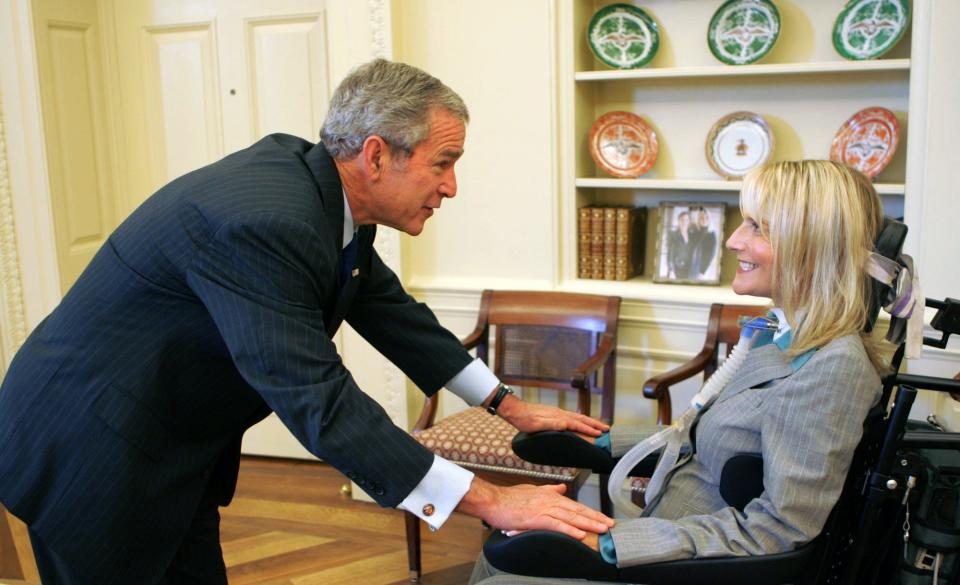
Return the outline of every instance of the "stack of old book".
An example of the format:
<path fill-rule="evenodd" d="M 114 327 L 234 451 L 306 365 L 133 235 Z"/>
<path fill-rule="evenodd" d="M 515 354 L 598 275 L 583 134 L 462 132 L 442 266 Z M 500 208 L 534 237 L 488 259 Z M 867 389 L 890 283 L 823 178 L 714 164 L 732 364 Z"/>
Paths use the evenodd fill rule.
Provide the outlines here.
<path fill-rule="evenodd" d="M 578 222 L 578 277 L 584 279 L 626 280 L 642 274 L 645 248 L 646 207 L 585 206 L 579 209 Z"/>

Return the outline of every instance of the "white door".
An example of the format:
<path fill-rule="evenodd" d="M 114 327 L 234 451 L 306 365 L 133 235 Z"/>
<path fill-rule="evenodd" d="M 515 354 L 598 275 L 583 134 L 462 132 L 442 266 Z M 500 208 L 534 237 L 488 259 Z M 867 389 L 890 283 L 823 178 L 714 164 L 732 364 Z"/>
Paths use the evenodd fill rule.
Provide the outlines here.
<path fill-rule="evenodd" d="M 55 237 L 55 244 L 61 287 L 64 292 L 70 287 L 116 225 L 116 214 L 102 66 L 101 37 L 96 0 L 35 0 L 32 5 L 45 139 Z"/>
<path fill-rule="evenodd" d="M 125 173 L 131 209 L 169 180 L 247 146 L 270 132 L 285 132 L 316 141 L 329 97 L 325 2 L 319 0 L 114 0 L 109 3 L 115 40 L 124 132 Z"/>

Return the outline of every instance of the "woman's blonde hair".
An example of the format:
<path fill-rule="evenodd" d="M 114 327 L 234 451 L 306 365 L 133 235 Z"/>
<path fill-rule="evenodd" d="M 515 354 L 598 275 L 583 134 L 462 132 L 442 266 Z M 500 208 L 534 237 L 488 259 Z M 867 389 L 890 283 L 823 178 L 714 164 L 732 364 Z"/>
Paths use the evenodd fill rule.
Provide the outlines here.
<path fill-rule="evenodd" d="M 790 353 L 797 354 L 819 347 L 841 336 L 860 332 L 872 362 L 880 369 L 881 365 L 877 344 L 862 333 L 867 319 L 872 284 L 866 269 L 870 253 L 883 222 L 883 212 L 879 198 L 869 179 L 857 171 L 839 163 L 823 160 L 773 162 L 754 170 L 744 178 L 740 202 L 741 212 L 757 221 L 763 235 L 769 239 L 773 253 L 772 289 L 793 331 Z"/>

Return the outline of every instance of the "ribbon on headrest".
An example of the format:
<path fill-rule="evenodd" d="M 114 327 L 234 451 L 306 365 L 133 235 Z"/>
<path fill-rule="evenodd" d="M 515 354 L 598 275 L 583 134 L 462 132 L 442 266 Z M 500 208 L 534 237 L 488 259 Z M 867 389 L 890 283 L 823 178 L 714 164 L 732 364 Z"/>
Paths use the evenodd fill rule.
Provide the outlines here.
<path fill-rule="evenodd" d="M 871 252 L 867 264 L 867 271 L 870 276 L 888 287 L 888 291 L 881 301 L 883 309 L 892 316 L 891 325 L 886 335 L 887 340 L 895 344 L 906 342 L 905 356 L 912 359 L 920 357 L 923 343 L 923 316 L 925 301 L 920 286 L 918 274 L 912 258 L 908 255 L 901 255 L 901 261 L 893 260 L 875 252 Z"/>

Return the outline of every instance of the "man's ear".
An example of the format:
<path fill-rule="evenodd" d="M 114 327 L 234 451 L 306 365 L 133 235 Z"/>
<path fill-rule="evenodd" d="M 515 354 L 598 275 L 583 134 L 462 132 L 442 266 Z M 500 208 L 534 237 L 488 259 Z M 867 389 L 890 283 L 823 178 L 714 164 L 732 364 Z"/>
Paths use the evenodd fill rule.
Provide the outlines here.
<path fill-rule="evenodd" d="M 372 180 L 378 178 L 383 171 L 389 157 L 389 151 L 388 146 L 381 136 L 373 135 L 365 139 L 363 144 L 361 153 L 365 172 Z"/>

